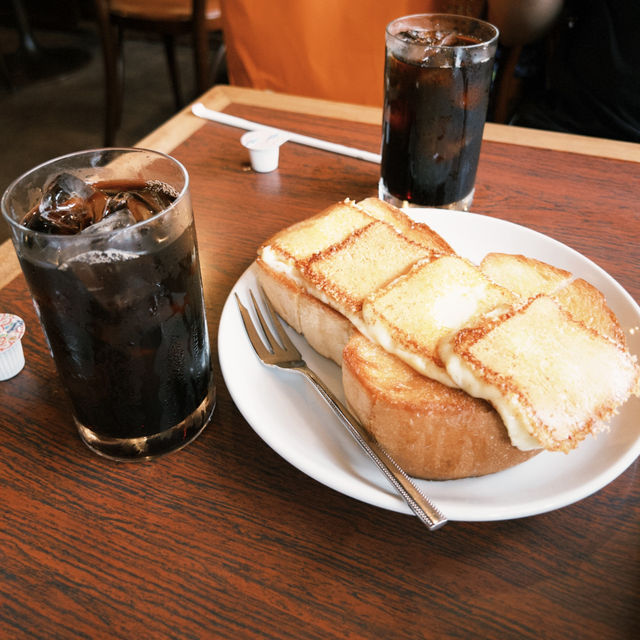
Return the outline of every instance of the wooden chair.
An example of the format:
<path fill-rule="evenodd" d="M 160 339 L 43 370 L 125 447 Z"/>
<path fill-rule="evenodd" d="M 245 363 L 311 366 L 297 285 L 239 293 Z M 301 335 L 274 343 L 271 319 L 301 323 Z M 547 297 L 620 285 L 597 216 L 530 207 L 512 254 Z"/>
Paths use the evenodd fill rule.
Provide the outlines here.
<path fill-rule="evenodd" d="M 123 97 L 123 84 L 122 43 L 125 28 L 159 35 L 163 39 L 173 91 L 176 109 L 180 108 L 183 102 L 175 56 L 175 37 L 183 35 L 190 35 L 193 47 L 196 85 L 198 93 L 204 92 L 213 82 L 213 71 L 218 71 L 224 56 L 224 46 L 221 41 L 213 65 L 209 60 L 211 54 L 210 34 L 222 31 L 220 0 L 94 0 L 97 21 L 99 27 L 104 59 L 106 115 L 104 140 L 106 146 L 112 145 L 121 120 Z"/>
<path fill-rule="evenodd" d="M 413 13 L 436 12 L 464 14 L 482 18 L 485 10 L 485 0 L 397 0 L 382 2 L 366 0 L 221 0 L 223 29 L 225 37 L 228 73 L 230 84 L 366 105 L 383 106 L 384 34 L 386 25 L 395 18 Z"/>

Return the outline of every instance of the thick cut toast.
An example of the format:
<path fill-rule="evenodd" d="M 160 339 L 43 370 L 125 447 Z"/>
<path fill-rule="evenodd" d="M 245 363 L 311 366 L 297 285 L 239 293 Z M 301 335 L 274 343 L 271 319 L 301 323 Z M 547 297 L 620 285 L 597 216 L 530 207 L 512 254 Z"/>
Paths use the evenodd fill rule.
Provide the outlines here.
<path fill-rule="evenodd" d="M 480 266 L 484 273 L 495 282 L 510 290 L 525 300 L 542 293 L 552 295 L 573 317 L 602 334 L 613 339 L 622 345 L 626 344 L 624 333 L 615 315 L 607 305 L 604 295 L 591 284 L 582 279 L 575 279 L 571 273 L 538 260 L 520 255 L 497 253 L 491 253 L 484 258 Z"/>
<path fill-rule="evenodd" d="M 624 332 L 615 315 L 608 306 L 604 295 L 592 285 L 583 279 L 578 278 L 572 281 L 553 293 L 553 296 L 574 319 L 581 321 L 588 327 L 593 329 L 602 335 L 611 339 L 626 347 Z"/>
<path fill-rule="evenodd" d="M 290 226 L 277 233 L 261 246 L 258 252 L 262 258 L 266 249 L 274 252 L 279 260 L 290 263 L 304 259 L 341 241 L 354 231 L 371 223 L 374 220 L 352 201 L 346 200 L 329 207 L 320 213 Z"/>
<path fill-rule="evenodd" d="M 512 445 L 500 416 L 487 402 L 472 397 L 459 389 L 453 389 L 419 374 L 413 369 L 353 329 L 353 325 L 343 316 L 286 280 L 280 272 L 269 272 L 263 264 L 258 271 L 259 281 L 276 310 L 288 323 L 291 309 L 298 309 L 295 318 L 311 347 L 342 366 L 344 394 L 355 415 L 408 473 L 419 478 L 442 480 L 484 475 L 503 470 L 527 460 L 539 451 L 522 451 Z"/>
<path fill-rule="evenodd" d="M 521 451 L 512 445 L 500 417 L 487 402 L 472 397 L 458 389 L 452 389 L 423 376 L 358 332 L 354 332 L 343 352 L 343 386 L 348 404 L 355 415 L 379 442 L 410 475 L 431 480 L 443 480 L 483 475 L 496 472 L 518 464 L 535 455 L 539 451 Z"/>
<path fill-rule="evenodd" d="M 313 261 L 320 277 L 325 259 L 340 270 L 339 262 L 327 257 L 345 246 L 356 251 L 370 241 L 363 250 L 372 254 L 385 255 L 390 258 L 389 265 L 381 265 L 393 275 L 407 268 L 406 254 L 410 253 L 409 263 L 433 252 L 452 253 L 450 246 L 427 225 L 415 223 L 401 211 L 376 198 L 369 198 L 357 203 L 348 199 L 333 205 L 316 215 L 288 227 L 277 233 L 260 247 L 257 260 L 259 280 L 277 311 L 292 328 L 304 335 L 315 350 L 341 364 L 342 350 L 354 328 L 348 319 L 334 309 L 344 312 L 348 309 L 332 300 L 305 279 L 301 271 L 308 261 Z M 349 271 L 341 274 L 344 294 L 353 293 L 348 277 L 355 275 L 354 288 L 363 282 L 360 274 Z M 375 221 L 376 227 L 368 232 L 358 233 Z M 398 249 L 401 264 L 398 271 L 394 249 Z M 367 275 L 373 279 L 380 269 L 371 269 Z M 334 310 L 330 310 L 320 300 L 328 301 Z M 412 240 L 408 240 L 397 234 L 410 234 Z M 350 269 L 353 265 L 352 259 L 347 262 Z M 357 312 L 351 319 L 359 320 Z M 391 226 L 397 233 L 391 233 Z"/>
<path fill-rule="evenodd" d="M 413 369 L 427 404 L 414 415 L 397 410 L 399 398 L 387 373 L 402 363 L 389 353 L 388 368 L 363 367 L 348 366 L 345 380 L 353 389 L 354 406 L 361 406 L 364 425 L 373 404 L 372 389 L 377 389 L 373 424 L 387 416 L 388 423 L 377 427 L 378 432 L 433 442 L 436 435 L 414 435 L 413 425 L 427 432 L 435 422 L 422 422 L 428 406 L 441 424 L 448 424 L 442 413 L 448 411 L 440 383 L 418 375 L 424 373 L 494 404 L 505 424 L 512 444 L 522 450 L 570 450 L 588 433 L 597 431 L 640 385 L 637 365 L 626 349 L 623 332 L 601 293 L 588 283 L 563 270 L 523 256 L 490 253 L 479 268 L 452 253 L 450 247 L 426 225 L 415 225 L 404 213 L 374 198 L 355 203 L 347 200 L 278 233 L 260 249 L 258 263 L 260 281 L 279 314 L 320 353 L 343 365 L 343 348 L 353 339 L 354 327 L 386 351 L 399 354 Z M 419 458 L 418 449 L 399 443 L 406 456 Z M 473 419 L 484 425 L 482 415 L 472 410 Z M 478 456 L 491 456 L 491 447 Z M 374 360 L 372 346 L 365 349 Z M 363 354 L 361 342 L 355 354 Z"/>
<path fill-rule="evenodd" d="M 495 253 L 490 253 L 485 256 L 480 265 L 481 270 L 496 283 L 512 291 L 525 300 L 541 293 L 551 294 L 573 279 L 572 273 L 526 256 L 513 254 Z"/>
<path fill-rule="evenodd" d="M 433 256 L 433 252 L 401 235 L 389 225 L 380 221 L 376 221 L 354 232 L 341 242 L 300 262 L 300 268 L 309 293 L 318 297 L 330 306 L 350 319 L 358 328 L 361 324 L 360 315 L 363 302 L 366 297 L 409 269 L 418 260 Z"/>
<path fill-rule="evenodd" d="M 358 202 L 356 205 L 372 217 L 388 223 L 404 236 L 430 250 L 442 255 L 454 255 L 455 253 L 446 241 L 426 224 L 415 222 L 399 209 L 377 198 L 371 197 Z"/>
<path fill-rule="evenodd" d="M 418 262 L 406 273 L 372 294 L 364 302 L 362 312 L 367 334 L 388 351 L 395 354 L 420 373 L 452 387 L 457 386 L 447 373 L 437 350 L 438 343 L 443 337 L 495 309 L 510 306 L 517 299 L 510 291 L 492 282 L 474 265 L 462 258 L 455 256 L 443 256 Z"/>
<path fill-rule="evenodd" d="M 376 198 L 368 198 L 357 203 L 348 199 L 330 206 L 318 214 L 294 224 L 275 234 L 260 247 L 258 254 L 262 257 L 265 251 L 273 252 L 277 260 L 290 264 L 306 259 L 312 255 L 342 241 L 355 231 L 366 226 L 375 220 L 386 222 L 401 234 L 431 251 L 443 254 L 453 254 L 454 252 L 444 239 L 432 230 L 428 225 L 414 222 L 400 210 Z"/>
<path fill-rule="evenodd" d="M 316 298 L 308 294 L 281 272 L 270 269 L 265 263 L 260 262 L 258 272 L 258 279 L 264 291 L 278 314 L 296 331 L 304 336 L 311 347 L 320 354 L 331 359 L 341 367 L 343 350 L 354 330 L 352 323 L 344 316 L 332 309 Z"/>
<path fill-rule="evenodd" d="M 606 427 L 605 423 L 632 394 L 640 395 L 640 370 L 635 359 L 618 343 L 605 337 L 576 320 L 551 297 L 540 295 L 494 319 L 487 318 L 444 339 L 440 344 L 439 351 L 449 374 L 459 386 L 471 395 L 489 400 L 501 416 L 513 443 L 521 449 L 539 447 L 566 452 L 574 448 L 588 433 L 595 433 Z"/>

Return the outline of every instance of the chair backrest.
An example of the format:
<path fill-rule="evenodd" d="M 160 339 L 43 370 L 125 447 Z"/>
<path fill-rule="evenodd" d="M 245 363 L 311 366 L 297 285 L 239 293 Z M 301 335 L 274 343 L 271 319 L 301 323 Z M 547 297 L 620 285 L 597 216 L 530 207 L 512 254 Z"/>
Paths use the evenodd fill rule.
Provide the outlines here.
<path fill-rule="evenodd" d="M 229 80 L 232 84 L 358 104 L 381 106 L 383 101 L 385 27 L 392 19 L 414 13 L 437 12 L 484 16 L 485 0 L 341 0 L 222 0 L 222 16 Z"/>
<path fill-rule="evenodd" d="M 123 18 L 160 22 L 181 21 L 190 21 L 193 15 L 200 13 L 204 16 L 206 0 L 105 0 L 108 8 L 111 13 Z"/>

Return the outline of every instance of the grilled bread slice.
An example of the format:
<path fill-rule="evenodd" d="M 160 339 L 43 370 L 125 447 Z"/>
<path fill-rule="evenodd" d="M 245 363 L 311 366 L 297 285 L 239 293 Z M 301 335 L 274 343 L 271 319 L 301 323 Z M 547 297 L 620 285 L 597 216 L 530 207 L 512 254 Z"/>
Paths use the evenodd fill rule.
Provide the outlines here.
<path fill-rule="evenodd" d="M 421 245 L 406 238 L 389 225 L 380 221 L 375 221 L 363 228 L 355 231 L 341 242 L 300 262 L 300 270 L 307 285 L 307 291 L 347 317 L 357 327 L 362 327 L 361 312 L 363 303 L 366 297 L 409 269 L 417 260 L 433 257 L 434 253 Z"/>
<path fill-rule="evenodd" d="M 501 419 L 489 403 L 470 396 L 459 389 L 453 389 L 419 374 L 414 369 L 355 331 L 344 349 L 342 371 L 344 392 L 349 406 L 361 423 L 409 474 L 424 479 L 445 480 L 490 474 L 519 464 L 535 455 L 538 451 L 522 451 L 512 445 Z"/>
<path fill-rule="evenodd" d="M 574 277 L 571 273 L 527 256 L 499 253 L 489 253 L 482 261 L 480 267 L 484 273 L 494 281 L 515 293 L 524 300 L 541 293 L 552 295 L 574 318 L 583 322 L 589 327 L 625 346 L 626 344 L 624 333 L 615 315 L 608 306 L 604 295 L 595 287 L 583 279 Z"/>
<path fill-rule="evenodd" d="M 407 249 L 417 258 L 435 252 L 452 253 L 451 247 L 427 225 L 414 222 L 401 211 L 377 198 L 368 198 L 358 203 L 348 199 L 330 206 L 320 213 L 286 228 L 277 233 L 260 247 L 257 260 L 259 279 L 266 293 L 277 311 L 292 328 L 306 337 L 312 347 L 322 354 L 340 364 L 344 347 L 353 329 L 353 325 L 345 316 L 323 304 L 324 295 L 310 286 L 301 273 L 303 266 L 317 253 L 320 257 L 313 259 L 320 274 L 322 262 L 333 247 L 344 244 L 346 240 L 355 234 L 354 238 L 346 243 L 350 247 L 355 245 L 362 246 L 363 239 L 357 233 L 374 222 L 380 221 L 372 233 L 363 233 L 364 241 L 374 235 L 382 242 L 392 239 L 388 247 L 368 245 L 366 250 L 375 253 L 385 252 L 386 256 L 391 258 L 390 265 L 394 264 L 393 250 L 400 247 L 399 256 L 404 257 Z M 343 273 L 344 293 L 349 291 L 348 274 Z M 404 239 L 397 234 L 406 234 L 411 240 Z M 334 302 L 333 308 L 345 309 Z M 404 261 L 399 270 L 407 268 Z M 388 223 L 389 227 L 380 226 L 382 222 Z M 391 227 L 398 233 L 392 235 Z M 392 274 L 398 271 L 392 266 Z M 316 294 L 310 296 L 309 289 Z"/>
<path fill-rule="evenodd" d="M 289 226 L 274 235 L 259 248 L 257 260 L 259 282 L 278 313 L 294 330 L 304 335 L 311 346 L 323 355 L 341 364 L 342 352 L 352 330 L 352 325 L 347 319 L 327 307 L 305 291 L 305 284 L 299 270 L 300 262 L 338 243 L 355 231 L 369 225 L 375 220 L 351 200 L 347 199 L 330 206 L 316 215 Z"/>
<path fill-rule="evenodd" d="M 427 225 L 414 222 L 400 210 L 376 198 L 367 198 L 357 203 L 348 199 L 334 204 L 317 214 L 292 225 L 275 234 L 261 246 L 258 252 L 259 258 L 264 260 L 273 267 L 281 270 L 290 269 L 297 263 L 342 241 L 355 231 L 364 227 L 376 220 L 386 222 L 398 232 L 432 252 L 453 255 L 453 251 L 443 238 L 436 233 Z"/>
<path fill-rule="evenodd" d="M 499 253 L 488 253 L 480 264 L 480 269 L 495 282 L 515 293 L 525 300 L 541 293 L 551 294 L 574 279 L 572 274 L 567 271 L 523 255 Z"/>
<path fill-rule="evenodd" d="M 396 355 L 420 373 L 451 387 L 457 386 L 448 374 L 437 350 L 438 343 L 447 334 L 461 328 L 475 319 L 498 308 L 508 307 L 516 301 L 516 296 L 506 289 L 492 282 L 474 265 L 465 259 L 455 256 L 439 256 L 417 262 L 408 272 L 370 295 L 363 304 L 362 313 L 366 334 L 388 351 Z"/>
<path fill-rule="evenodd" d="M 481 265 L 484 276 L 473 265 L 458 257 L 427 225 L 416 226 L 403 213 L 373 198 L 357 203 L 345 201 L 308 220 L 281 231 L 262 247 L 257 261 L 260 281 L 279 314 L 319 352 L 345 367 L 345 391 L 363 423 L 377 434 L 416 476 L 438 478 L 486 474 L 518 463 L 542 448 L 568 451 L 589 432 L 596 432 L 630 393 L 638 393 L 638 367 L 626 350 L 622 331 L 599 291 L 568 272 L 520 255 L 490 254 Z M 419 374 L 428 344 L 434 365 L 445 369 L 450 384 L 464 385 L 463 390 L 495 403 L 497 413 L 482 400 Z M 602 386 L 587 377 L 578 381 L 575 372 L 589 367 L 606 372 Z M 477 336 L 479 358 L 461 346 L 470 335 Z M 425 322 L 425 303 L 436 307 L 426 319 L 438 319 L 440 334 Z M 575 413 L 576 420 L 549 419 L 548 411 Z M 442 442 L 466 452 L 458 459 L 452 450 L 445 455 Z M 410 367 L 386 351 L 404 352 Z M 354 325 L 384 349 L 355 333 Z M 403 399 L 401 391 L 409 376 L 413 381 Z M 493 427 L 510 443 L 505 451 Z M 481 377 L 493 367 L 498 372 L 488 381 Z M 547 336 L 541 343 L 536 331 L 548 328 Z M 467 428 L 455 431 L 456 415 Z M 472 374 L 478 362 L 480 375 Z"/>
<path fill-rule="evenodd" d="M 357 206 L 374 218 L 386 222 L 407 238 L 438 254 L 445 255 L 454 255 L 455 253 L 446 241 L 426 224 L 415 222 L 399 209 L 377 198 L 371 197 L 358 202 Z"/>
<path fill-rule="evenodd" d="M 304 336 L 311 347 L 320 354 L 341 366 L 343 351 L 354 329 L 353 324 L 344 316 L 309 294 L 280 271 L 274 270 L 263 262 L 258 262 L 258 280 L 277 313 L 296 331 Z"/>
<path fill-rule="evenodd" d="M 258 260 L 263 262 L 272 269 L 283 272 L 290 280 L 300 281 L 297 263 L 341 241 L 353 232 L 370 224 L 374 219 L 352 201 L 346 200 L 333 205 L 316 215 L 287 227 L 274 235 L 258 249 Z"/>
<path fill-rule="evenodd" d="M 604 430 L 607 421 L 632 394 L 640 395 L 640 369 L 635 359 L 624 347 L 574 319 L 554 298 L 541 294 L 495 318 L 486 318 L 443 339 L 439 346 L 439 352 L 452 379 L 470 395 L 488 400 L 500 414 L 514 445 L 524 450 L 543 446 L 547 450 L 568 452 L 589 434 Z"/>
<path fill-rule="evenodd" d="M 608 306 L 604 295 L 592 285 L 583 279 L 577 278 L 554 292 L 553 296 L 560 304 L 575 319 L 583 322 L 588 327 L 607 337 L 611 338 L 622 346 L 626 347 L 626 341 L 624 333 L 614 313 Z"/>

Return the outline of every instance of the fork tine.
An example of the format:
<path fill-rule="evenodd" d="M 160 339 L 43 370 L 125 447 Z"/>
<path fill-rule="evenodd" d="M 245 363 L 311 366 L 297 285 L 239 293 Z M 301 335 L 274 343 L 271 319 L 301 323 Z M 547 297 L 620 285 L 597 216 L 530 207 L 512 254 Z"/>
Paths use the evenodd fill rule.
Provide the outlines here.
<path fill-rule="evenodd" d="M 249 293 L 253 304 L 254 310 L 259 321 L 262 329 L 267 340 L 268 345 L 272 355 L 279 356 L 286 355 L 285 351 L 275 337 L 264 317 L 252 290 L 250 290 Z M 278 321 L 274 321 L 274 323 Z"/>
<path fill-rule="evenodd" d="M 269 299 L 264 293 L 263 289 L 261 288 L 261 294 L 266 306 L 273 324 L 277 332 L 282 344 L 289 353 L 297 355 L 295 356 L 300 358 L 300 353 L 291 340 L 284 329 Z"/>
<path fill-rule="evenodd" d="M 248 310 L 241 302 L 236 292 L 235 295 L 237 304 L 240 311 L 244 326 L 254 349 L 259 357 L 263 360 L 272 354 L 265 346 L 262 339 L 256 330 Z"/>

